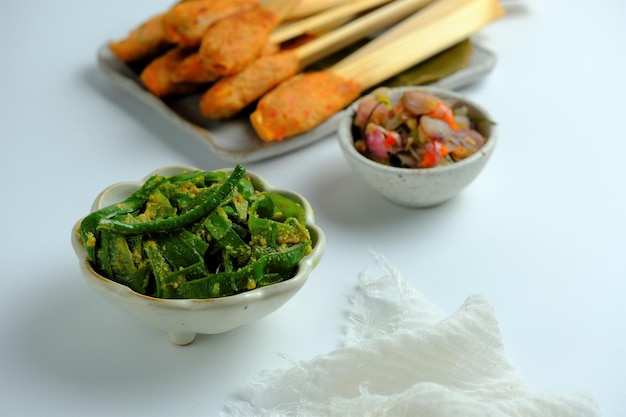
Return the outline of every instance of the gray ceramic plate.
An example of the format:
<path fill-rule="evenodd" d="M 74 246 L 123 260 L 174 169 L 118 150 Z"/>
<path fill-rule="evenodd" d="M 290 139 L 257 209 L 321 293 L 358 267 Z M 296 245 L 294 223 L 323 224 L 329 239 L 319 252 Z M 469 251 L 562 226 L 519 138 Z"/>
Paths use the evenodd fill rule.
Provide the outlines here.
<path fill-rule="evenodd" d="M 281 142 L 266 143 L 261 141 L 244 117 L 226 121 L 212 121 L 202 117 L 198 109 L 199 95 L 191 95 L 174 100 L 165 101 L 156 97 L 143 88 L 136 74 L 126 64 L 115 57 L 105 44 L 99 49 L 97 57 L 100 69 L 119 87 L 128 92 L 144 104 L 153 109 L 180 129 L 188 136 L 207 146 L 208 150 L 224 160 L 244 163 L 269 158 L 301 148 L 326 137 L 337 129 L 338 122 L 341 116 L 340 112 L 315 129 L 303 134 L 289 138 Z M 467 86 L 487 75 L 495 64 L 496 59 L 495 54 L 484 48 L 474 44 L 474 52 L 469 66 L 431 85 L 454 90 Z"/>

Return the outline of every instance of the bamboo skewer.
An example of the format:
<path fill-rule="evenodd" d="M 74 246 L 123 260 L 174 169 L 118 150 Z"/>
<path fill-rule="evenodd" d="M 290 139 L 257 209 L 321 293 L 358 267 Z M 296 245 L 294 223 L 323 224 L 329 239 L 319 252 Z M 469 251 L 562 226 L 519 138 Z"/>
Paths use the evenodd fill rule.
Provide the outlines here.
<path fill-rule="evenodd" d="M 476 31 L 504 14 L 504 10 L 497 0 L 438 0 L 406 21 L 400 26 L 381 36 L 381 40 L 374 43 L 375 49 L 369 44 L 333 66 L 330 70 L 336 74 L 356 81 L 366 89 L 378 84 L 391 77 L 463 40 Z M 405 35 L 398 36 L 398 32 Z"/>
<path fill-rule="evenodd" d="M 295 20 L 314 15 L 323 11 L 343 4 L 347 4 L 351 2 L 351 0 L 300 0 L 297 6 L 293 8 L 289 14 L 286 17 L 287 20 Z"/>
<path fill-rule="evenodd" d="M 417 13 L 411 16 L 387 30 L 382 34 L 378 36 L 359 49 L 343 59 L 341 63 L 346 64 L 371 53 L 384 46 L 390 42 L 412 32 L 413 31 L 430 22 L 435 21 L 449 13 L 464 2 L 452 2 L 448 1 L 440 3 L 439 1 L 431 7 L 427 8 L 421 13 Z"/>
<path fill-rule="evenodd" d="M 315 40 L 303 45 L 297 49 L 297 52 L 301 63 L 301 67 L 305 67 L 328 55 L 354 43 L 376 31 L 387 27 L 412 14 L 432 1 L 433 0 L 396 0 L 347 24 Z"/>
<path fill-rule="evenodd" d="M 295 21 L 286 23 L 278 27 L 271 35 L 270 40 L 274 43 L 278 44 L 297 37 L 306 33 L 314 33 L 335 28 L 340 26 L 347 21 L 353 18 L 358 14 L 364 11 L 377 7 L 394 0 L 361 0 L 347 3 L 334 7 L 314 15 Z"/>

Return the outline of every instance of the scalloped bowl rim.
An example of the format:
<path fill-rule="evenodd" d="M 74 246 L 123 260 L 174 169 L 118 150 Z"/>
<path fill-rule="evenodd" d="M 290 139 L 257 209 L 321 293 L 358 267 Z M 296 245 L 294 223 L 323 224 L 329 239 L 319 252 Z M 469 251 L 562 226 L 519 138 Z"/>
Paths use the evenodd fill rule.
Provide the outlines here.
<path fill-rule="evenodd" d="M 247 170 L 246 175 L 250 177 L 255 185 L 265 191 L 273 191 L 293 198 L 301 204 L 305 210 L 307 227 L 312 233 L 315 240 L 312 252 L 304 257 L 299 263 L 296 274 L 287 280 L 224 297 L 201 299 L 167 299 L 157 298 L 141 294 L 122 284 L 118 283 L 103 276 L 95 271 L 86 257 L 86 252 L 79 237 L 78 231 L 82 218 L 76 222 L 72 229 L 71 243 L 79 261 L 82 274 L 87 283 L 99 292 L 106 292 L 110 297 L 115 297 L 122 308 L 124 304 L 152 308 L 156 310 L 175 310 L 180 312 L 209 310 L 245 306 L 281 295 L 294 295 L 306 282 L 310 273 L 317 265 L 321 259 L 325 250 L 326 242 L 325 234 L 315 222 L 313 209 L 308 201 L 299 193 L 289 190 L 272 187 L 268 182 L 257 173 Z M 136 189 L 152 175 L 159 174 L 168 176 L 184 170 L 198 170 L 199 168 L 188 166 L 171 165 L 154 170 L 141 180 L 120 182 L 111 185 L 98 194 L 92 206 L 92 211 L 121 200 L 111 198 L 112 194 L 124 188 L 131 189 Z M 287 297 L 284 302 L 262 315 L 229 328 L 214 333 L 223 332 L 263 317 L 277 309 L 289 299 Z M 191 342 L 183 341 L 178 343 L 170 331 L 170 336 L 176 344 L 186 344 Z M 192 331 L 193 335 L 197 333 L 208 333 L 205 331 Z M 231 168 L 227 169 L 215 170 L 230 172 Z M 170 330 L 160 327 L 166 331 Z"/>

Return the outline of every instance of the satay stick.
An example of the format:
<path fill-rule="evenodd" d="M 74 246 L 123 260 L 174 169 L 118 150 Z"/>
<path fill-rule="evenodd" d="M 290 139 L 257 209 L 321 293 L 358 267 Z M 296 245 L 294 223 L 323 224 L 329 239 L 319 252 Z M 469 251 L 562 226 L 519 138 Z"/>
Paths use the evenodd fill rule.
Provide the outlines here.
<path fill-rule="evenodd" d="M 290 25 L 286 28 L 272 30 L 291 9 L 299 4 L 303 0 L 266 0 L 259 8 L 247 10 L 230 16 L 215 24 L 206 31 L 203 37 L 199 52 L 199 61 L 206 72 L 223 76 L 233 75 L 243 70 L 245 66 L 258 56 L 267 38 L 270 43 L 278 44 L 299 35 L 304 34 L 306 30 L 314 29 L 326 26 L 340 25 L 347 16 L 387 3 L 392 0 L 360 0 L 317 15 Z M 241 23 L 243 15 L 259 15 L 258 9 L 266 9 L 267 18 L 259 20 L 258 18 L 246 22 L 244 27 Z M 331 51 L 336 51 L 350 42 L 350 38 L 344 43 L 335 46 Z M 407 8 L 406 6 L 394 8 L 398 14 Z M 249 33 L 244 38 L 238 37 L 239 33 Z M 381 20 L 377 27 L 386 22 Z M 394 17 L 389 12 L 389 19 Z M 224 39 L 229 40 L 225 45 Z M 229 38 L 228 33 L 233 33 Z M 401 3 L 408 0 L 400 0 Z M 366 27 L 360 30 L 368 30 Z M 334 41 L 330 39 L 328 44 Z"/>
<path fill-rule="evenodd" d="M 402 24 L 401 30 L 413 28 L 399 37 L 394 29 L 380 37 L 384 40 L 376 43 L 375 48 L 366 46 L 333 66 L 330 70 L 336 74 L 359 83 L 365 89 L 370 88 L 465 39 L 477 30 L 503 15 L 504 10 L 497 0 L 438 0 L 422 10 Z"/>
<path fill-rule="evenodd" d="M 436 4 L 422 13 L 416 13 L 403 21 L 386 30 L 383 34 L 379 35 L 362 47 L 342 60 L 343 65 L 356 60 L 365 55 L 369 54 L 392 41 L 399 38 L 428 23 L 434 21 L 448 13 L 457 6 L 453 3 Z"/>
<path fill-rule="evenodd" d="M 364 91 L 403 71 L 466 38 L 477 30 L 503 15 L 504 11 L 497 0 L 439 0 L 417 13 L 424 14 L 426 23 L 395 39 L 390 39 L 378 49 L 350 62 L 342 61 L 323 71 L 313 71 L 295 76 L 283 82 L 263 97 L 250 117 L 250 122 L 261 140 L 268 142 L 279 140 L 305 132 L 316 127 L 357 98 Z"/>
<path fill-rule="evenodd" d="M 239 72 L 223 78 L 208 89 L 200 99 L 200 110 L 205 117 L 213 119 L 228 118 L 233 116 L 280 83 L 299 72 L 311 63 L 339 50 L 368 35 L 406 17 L 432 0 L 396 0 L 337 29 L 297 48 L 273 55 L 269 55 L 258 58 Z"/>
<path fill-rule="evenodd" d="M 275 29 L 269 36 L 269 43 L 277 45 L 285 41 L 306 33 L 324 28 L 333 28 L 342 24 L 344 19 L 350 19 L 356 13 L 362 12 L 390 2 L 392 0 L 361 0 L 342 5 L 318 14 Z M 372 32 L 385 26 L 394 15 L 399 15 L 396 21 L 410 14 L 411 10 L 403 15 L 406 5 L 395 5 L 389 10 L 384 11 L 387 17 L 377 22 L 378 18 L 371 16 L 357 24 L 352 24 L 320 42 L 315 41 L 299 54 L 298 60 L 305 59 L 308 63 L 313 62 L 315 58 L 307 58 L 307 54 L 317 53 L 317 59 L 337 51 L 351 42 L 366 36 Z M 213 69 L 209 68 L 210 64 L 200 65 L 200 54 L 196 53 L 191 55 L 172 75 L 176 82 L 212 82 L 220 78 L 220 74 L 215 73 Z M 341 43 L 332 44 L 338 39 L 346 35 L 346 40 Z M 284 1 L 271 5 L 278 8 Z M 211 39 L 220 38 L 211 35 Z M 427 1 L 419 0 L 425 4 Z"/>
<path fill-rule="evenodd" d="M 433 0 L 395 0 L 325 35 L 301 46 L 296 50 L 303 68 L 330 54 L 350 45 L 376 31 L 389 26 L 410 15 L 430 3 Z"/>
<path fill-rule="evenodd" d="M 315 33 L 338 27 L 347 21 L 355 17 L 360 13 L 380 6 L 394 0 L 362 0 L 358 1 L 348 2 L 305 18 L 290 22 L 285 23 L 277 28 L 271 35 L 270 40 L 275 43 L 281 43 L 307 33 Z"/>
<path fill-rule="evenodd" d="M 299 19 L 310 16 L 339 5 L 343 4 L 347 4 L 351 2 L 351 0 L 300 0 L 298 5 L 292 9 L 290 13 L 286 17 L 287 20 L 292 20 Z"/>

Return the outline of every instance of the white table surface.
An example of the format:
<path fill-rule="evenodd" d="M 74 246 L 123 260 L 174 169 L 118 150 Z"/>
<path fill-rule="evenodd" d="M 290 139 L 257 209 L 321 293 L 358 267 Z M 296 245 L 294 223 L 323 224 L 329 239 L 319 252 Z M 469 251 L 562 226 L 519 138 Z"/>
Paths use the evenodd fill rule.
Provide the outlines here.
<path fill-rule="evenodd" d="M 105 40 L 120 37 L 141 20 L 172 3 L 165 1 L 68 1 L 1 0 L 0 5 L 0 147 L 2 247 L 0 251 L 0 416 L 215 416 L 227 402 L 241 395 L 249 377 L 259 370 L 290 366 L 282 355 L 303 361 L 341 346 L 349 297 L 362 270 L 375 271 L 372 250 L 385 256 L 407 280 L 450 314 L 472 293 L 484 294 L 496 308 L 509 358 L 529 384 L 542 391 L 589 391 L 596 397 L 605 416 L 626 416 L 626 135 L 625 130 L 626 4 L 623 0 L 575 1 L 504 1 L 509 15 L 477 33 L 473 39 L 498 54 L 498 64 L 486 79 L 462 91 L 491 110 L 499 125 L 500 140 L 496 153 L 480 177 L 456 199 L 430 210 L 413 210 L 396 207 L 369 192 L 350 171 L 333 136 L 292 154 L 245 165 L 275 186 L 299 190 L 315 208 L 317 222 L 327 231 L 327 252 L 303 290 L 278 311 L 257 323 L 217 336 L 200 336 L 188 347 L 174 346 L 168 338 L 108 304 L 82 281 L 70 243 L 70 230 L 75 221 L 87 212 L 96 193 L 113 182 L 138 179 L 157 167 L 180 163 L 213 170 L 233 164 L 217 159 L 115 86 L 96 69 L 95 53 Z"/>

